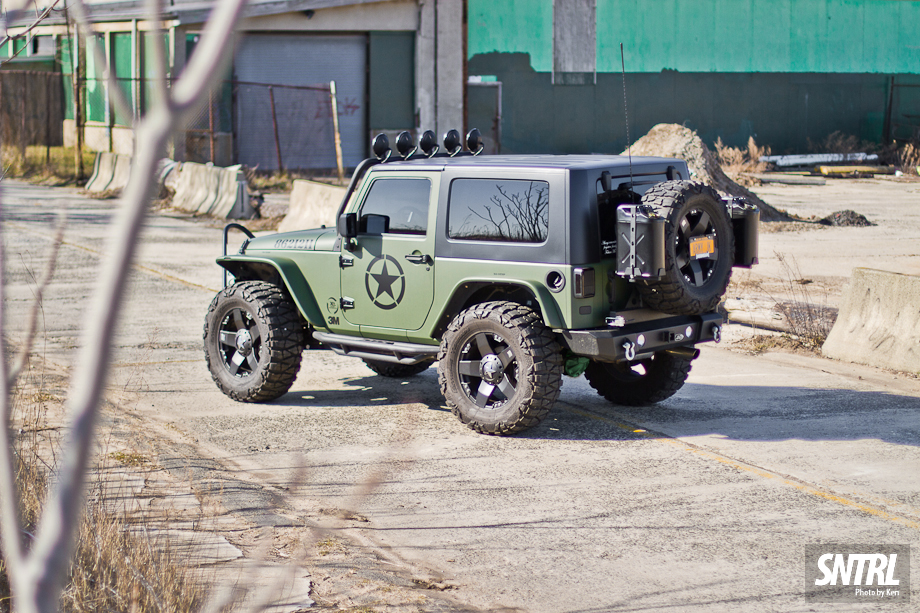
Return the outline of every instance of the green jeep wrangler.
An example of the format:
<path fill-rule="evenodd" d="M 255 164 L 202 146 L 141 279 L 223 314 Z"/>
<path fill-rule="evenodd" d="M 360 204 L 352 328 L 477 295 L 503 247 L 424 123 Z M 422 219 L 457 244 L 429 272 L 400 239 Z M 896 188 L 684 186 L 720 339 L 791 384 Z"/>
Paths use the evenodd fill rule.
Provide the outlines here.
<path fill-rule="evenodd" d="M 212 300 L 204 327 L 205 356 L 214 381 L 225 394 L 238 401 L 261 402 L 279 398 L 293 386 L 304 348 L 326 347 L 342 355 L 357 357 L 379 375 L 403 378 L 422 372 L 437 360 L 440 388 L 451 410 L 472 429 L 487 434 L 511 434 L 539 424 L 561 393 L 562 375 L 586 376 L 591 386 L 612 403 L 639 406 L 669 398 L 684 384 L 700 342 L 719 341 L 723 320 L 716 310 L 734 266 L 749 267 L 757 262 L 759 210 L 740 199 L 722 199 L 712 188 L 690 181 L 686 162 L 676 159 L 590 155 L 475 155 L 483 149 L 478 130 L 469 132 L 464 151 L 459 132 L 449 131 L 442 151 L 430 130 L 416 144 L 405 131 L 397 137 L 397 160 L 384 134 L 373 140 L 374 156 L 358 165 L 338 212 L 337 226 L 248 238 L 237 253 L 216 260 L 235 279 Z"/>

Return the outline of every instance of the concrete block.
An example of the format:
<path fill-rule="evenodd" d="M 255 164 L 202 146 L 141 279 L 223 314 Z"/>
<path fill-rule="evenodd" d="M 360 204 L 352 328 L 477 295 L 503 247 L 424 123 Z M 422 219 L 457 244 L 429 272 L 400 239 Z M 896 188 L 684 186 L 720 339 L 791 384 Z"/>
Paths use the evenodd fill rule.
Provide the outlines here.
<path fill-rule="evenodd" d="M 108 188 L 114 176 L 117 155 L 113 153 L 101 152 L 97 152 L 93 172 L 85 187 L 86 190 L 92 192 L 103 192 Z"/>
<path fill-rule="evenodd" d="M 864 268 L 855 268 L 838 318 L 822 349 L 823 355 L 836 359 L 914 373 L 920 373 L 920 277 Z"/>
<path fill-rule="evenodd" d="M 103 191 L 98 187 L 103 184 L 107 185 L 111 181 L 111 177 L 113 172 L 113 160 L 109 159 L 104 163 L 109 165 L 109 168 L 103 168 L 103 153 L 97 153 L 94 162 L 93 171 L 85 186 L 86 191 Z"/>
<path fill-rule="evenodd" d="M 188 162 L 181 164 L 172 207 L 196 214 L 207 214 L 221 218 L 227 218 L 237 201 L 239 190 L 239 165 L 226 168 Z"/>
<path fill-rule="evenodd" d="M 343 187 L 305 180 L 294 180 L 291 194 L 289 212 L 279 225 L 278 230 L 284 232 L 306 229 L 317 228 L 323 225 L 333 227 L 336 221 L 335 217 L 342 200 L 347 190 Z"/>
<path fill-rule="evenodd" d="M 116 157 L 115 161 L 112 180 L 108 186 L 107 190 L 120 189 L 124 189 L 127 185 L 130 177 L 132 162 L 132 157 L 121 154 L 112 154 Z"/>
<path fill-rule="evenodd" d="M 130 156 L 106 152 L 97 152 L 93 173 L 85 187 L 87 191 L 99 193 L 109 190 L 124 189 L 129 181 L 132 160 Z"/>

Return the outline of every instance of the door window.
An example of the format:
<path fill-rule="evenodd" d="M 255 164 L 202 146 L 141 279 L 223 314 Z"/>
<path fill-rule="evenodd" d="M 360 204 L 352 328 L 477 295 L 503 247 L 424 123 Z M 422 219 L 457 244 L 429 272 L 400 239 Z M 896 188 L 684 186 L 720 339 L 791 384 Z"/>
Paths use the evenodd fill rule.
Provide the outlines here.
<path fill-rule="evenodd" d="M 362 206 L 359 217 L 359 232 L 363 234 L 396 234 L 425 235 L 427 231 L 431 181 L 423 178 L 387 178 L 374 181 Z"/>

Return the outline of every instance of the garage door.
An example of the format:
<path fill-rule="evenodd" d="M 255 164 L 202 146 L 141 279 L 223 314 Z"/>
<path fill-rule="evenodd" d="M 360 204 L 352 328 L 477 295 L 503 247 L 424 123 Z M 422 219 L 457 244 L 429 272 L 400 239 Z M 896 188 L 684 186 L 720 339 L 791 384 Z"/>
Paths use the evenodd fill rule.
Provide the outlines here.
<path fill-rule="evenodd" d="M 339 120 L 345 166 L 356 166 L 366 155 L 365 103 L 366 35 L 267 34 L 250 34 L 243 39 L 235 58 L 235 79 L 241 83 L 236 87 L 235 128 L 240 163 L 263 169 L 278 170 L 278 151 L 280 147 L 281 163 L 287 169 L 335 168 L 335 159 L 331 106 L 328 92 L 306 89 L 302 86 L 327 86 L 332 79 L 336 82 Z M 277 122 L 278 148 L 276 144 L 271 103 L 273 97 Z M 270 97 L 268 85 L 273 85 Z"/>

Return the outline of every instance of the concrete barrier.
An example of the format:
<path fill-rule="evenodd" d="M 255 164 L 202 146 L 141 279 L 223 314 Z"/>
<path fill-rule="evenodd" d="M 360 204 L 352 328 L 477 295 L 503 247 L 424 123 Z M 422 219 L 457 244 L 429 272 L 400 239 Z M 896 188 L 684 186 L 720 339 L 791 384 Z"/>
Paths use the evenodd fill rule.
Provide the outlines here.
<path fill-rule="evenodd" d="M 124 189 L 127 185 L 129 181 L 132 163 L 132 157 L 120 154 L 114 154 L 116 158 L 114 166 L 112 179 L 106 190 Z"/>
<path fill-rule="evenodd" d="M 107 152 L 97 152 L 93 172 L 85 187 L 87 191 L 98 193 L 106 191 L 125 188 L 129 179 L 132 160 L 130 156 Z"/>
<path fill-rule="evenodd" d="M 289 211 L 278 227 L 279 232 L 285 232 L 306 229 L 317 228 L 323 225 L 331 228 L 336 224 L 335 216 L 347 188 L 306 180 L 294 180 L 293 189 L 291 193 Z"/>
<path fill-rule="evenodd" d="M 242 179 L 239 166 L 225 168 L 187 162 L 181 164 L 172 207 L 192 213 L 212 215 L 216 217 L 227 218 L 237 201 L 239 193 L 239 183 Z"/>
<path fill-rule="evenodd" d="M 920 277 L 857 267 L 853 272 L 838 318 L 822 349 L 823 355 L 836 359 L 914 373 L 920 373 Z"/>

